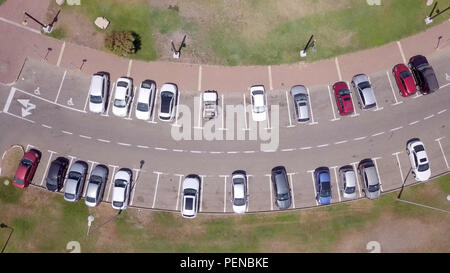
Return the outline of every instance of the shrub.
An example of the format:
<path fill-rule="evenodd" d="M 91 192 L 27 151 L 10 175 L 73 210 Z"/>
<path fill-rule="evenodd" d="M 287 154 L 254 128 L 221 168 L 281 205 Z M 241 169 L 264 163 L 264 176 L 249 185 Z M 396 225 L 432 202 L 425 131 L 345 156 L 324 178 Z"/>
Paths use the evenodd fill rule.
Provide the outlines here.
<path fill-rule="evenodd" d="M 136 36 L 132 32 L 122 31 L 115 31 L 107 34 L 105 38 L 105 47 L 117 55 L 121 56 L 125 56 L 136 53 L 137 50 L 135 42 L 136 42 Z"/>

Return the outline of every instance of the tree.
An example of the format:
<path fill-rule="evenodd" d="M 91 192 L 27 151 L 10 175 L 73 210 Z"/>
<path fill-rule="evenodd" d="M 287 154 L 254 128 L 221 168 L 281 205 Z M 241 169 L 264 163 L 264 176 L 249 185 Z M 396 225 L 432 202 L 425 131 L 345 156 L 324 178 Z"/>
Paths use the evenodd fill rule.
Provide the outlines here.
<path fill-rule="evenodd" d="M 135 45 L 136 41 L 136 37 L 132 32 L 122 31 L 114 31 L 106 35 L 105 40 L 105 47 L 117 55 L 122 56 L 127 56 L 135 53 L 137 49 Z"/>

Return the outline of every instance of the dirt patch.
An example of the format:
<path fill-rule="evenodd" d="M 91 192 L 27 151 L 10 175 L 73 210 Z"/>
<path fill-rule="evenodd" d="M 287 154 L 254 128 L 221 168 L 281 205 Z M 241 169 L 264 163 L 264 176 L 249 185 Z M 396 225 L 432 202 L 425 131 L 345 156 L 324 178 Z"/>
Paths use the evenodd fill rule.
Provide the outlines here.
<path fill-rule="evenodd" d="M 0 176 L 11 178 L 14 177 L 15 173 L 20 162 L 24 154 L 24 152 L 23 147 L 22 147 L 18 145 L 14 145 L 16 146 L 11 146 L 5 153 L 1 163 L 1 171 Z"/>

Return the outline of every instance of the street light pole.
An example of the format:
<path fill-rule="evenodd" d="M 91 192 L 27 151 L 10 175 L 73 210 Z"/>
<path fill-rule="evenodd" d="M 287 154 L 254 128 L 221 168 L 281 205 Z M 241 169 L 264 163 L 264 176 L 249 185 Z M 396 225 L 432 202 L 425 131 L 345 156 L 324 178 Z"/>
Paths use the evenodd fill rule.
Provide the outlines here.
<path fill-rule="evenodd" d="M 1 251 L 1 253 L 5 253 L 4 252 L 9 241 L 14 231 L 15 230 L 11 227 L 10 227 L 3 223 L 1 223 L 0 226 L 0 228 L 9 228 L 11 231 L 6 242 L 5 243 Z"/>

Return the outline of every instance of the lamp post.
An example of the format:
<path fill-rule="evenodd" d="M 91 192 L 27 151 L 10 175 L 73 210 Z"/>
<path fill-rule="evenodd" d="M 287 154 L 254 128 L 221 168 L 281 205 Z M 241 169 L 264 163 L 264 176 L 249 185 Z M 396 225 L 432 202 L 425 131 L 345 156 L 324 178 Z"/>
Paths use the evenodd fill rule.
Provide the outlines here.
<path fill-rule="evenodd" d="M 429 15 L 425 19 L 425 23 L 428 24 L 432 23 L 434 18 L 447 11 L 450 10 L 450 6 L 441 11 L 440 12 L 439 7 L 437 10 L 436 8 L 438 3 L 439 2 L 436 2 L 433 7 Z M 436 14 L 435 15 L 431 15 L 433 14 L 436 9 Z"/>
<path fill-rule="evenodd" d="M 11 230 L 11 231 L 6 242 L 5 243 L 1 251 L 1 253 L 5 253 L 4 252 L 9 241 L 11 237 L 13 232 L 14 232 L 14 229 L 11 227 L 10 227 L 3 223 L 1 223 L 0 226 L 0 228 L 7 228 Z"/>
<path fill-rule="evenodd" d="M 304 49 L 300 51 L 300 57 L 302 57 L 302 58 L 307 56 L 307 50 L 310 48 L 315 46 L 315 42 L 314 35 L 311 35 L 311 36 L 306 45 Z"/>

